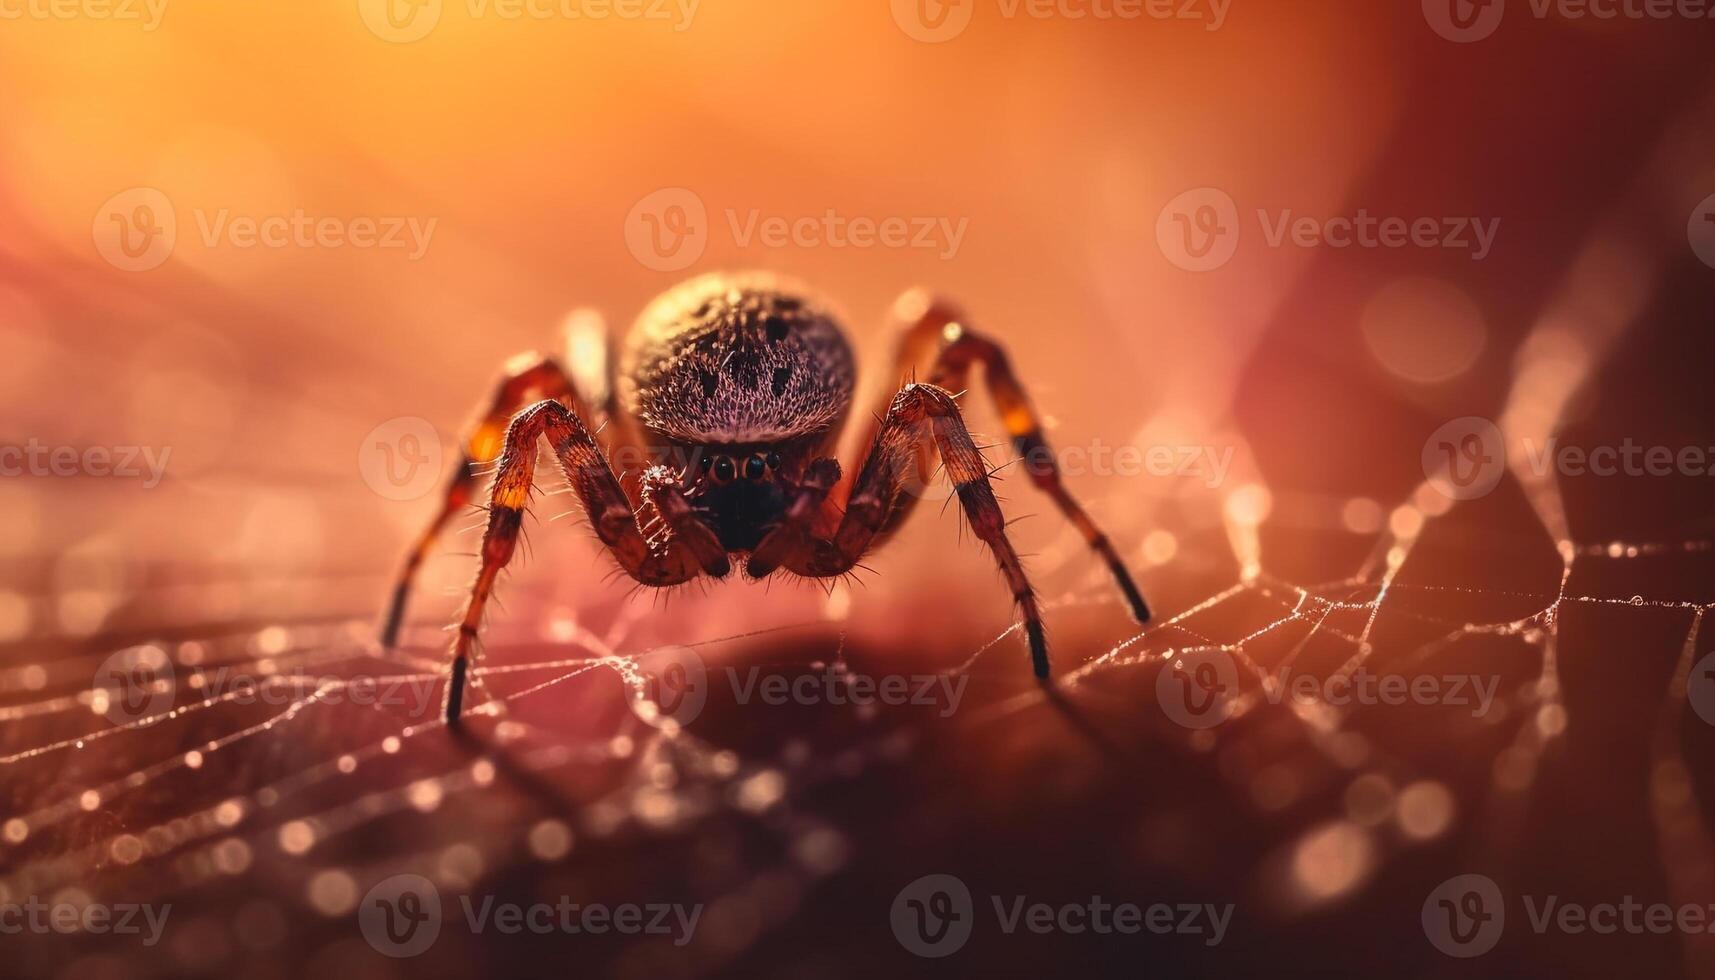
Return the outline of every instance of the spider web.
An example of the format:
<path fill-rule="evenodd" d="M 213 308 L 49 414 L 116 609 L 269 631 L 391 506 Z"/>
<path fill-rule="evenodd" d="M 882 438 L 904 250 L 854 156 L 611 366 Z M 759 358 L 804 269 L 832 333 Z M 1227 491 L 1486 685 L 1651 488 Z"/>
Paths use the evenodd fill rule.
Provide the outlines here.
<path fill-rule="evenodd" d="M 417 646 L 388 657 L 372 646 L 369 621 L 296 622 L 144 645 L 170 654 L 179 683 L 171 708 L 113 726 L 102 720 L 103 691 L 78 688 L 104 654 L 8 667 L 6 688 L 56 690 L 0 708 L 8 734 L 0 765 L 21 806 L 5 817 L 0 899 L 51 895 L 56 902 L 170 901 L 198 911 L 170 957 L 279 955 L 285 934 L 325 935 L 331 948 L 354 945 L 353 906 L 373 883 L 393 873 L 421 873 L 446 889 L 482 890 L 487 876 L 578 867 L 586 852 L 632 854 L 651 840 L 731 835 L 748 859 L 697 898 L 708 905 L 703 941 L 683 949 L 653 939 L 609 949 L 613 973 L 709 973 L 789 924 L 819 887 L 855 860 L 852 831 L 814 801 L 820 788 L 852 782 L 873 766 L 905 766 L 925 720 L 835 708 L 859 733 L 826 750 L 796 740 L 767 751 L 739 751 L 698 736 L 696 728 L 625 711 L 627 697 L 649 699 L 645 665 L 654 647 L 637 641 L 649 605 L 635 601 L 601 631 L 572 619 L 555 622 L 550 653 L 499 625 L 478 669 L 477 743 L 452 742 L 434 708 L 412 720 L 342 702 L 379 684 L 428 689 L 443 677 L 437 646 Z M 1566 536 L 1554 483 L 1521 480 L 1560 568 L 1549 594 L 1406 581 L 1422 546 L 1457 507 L 1432 515 L 1408 500 L 1375 538 L 1372 557 L 1346 579 L 1299 585 L 1264 570 L 1266 520 L 1228 497 L 1221 525 L 1202 540 L 1187 532 L 1186 562 L 1195 565 L 1192 541 L 1226 542 L 1240 580 L 1172 609 L 1146 628 L 1123 633 L 1056 679 L 1054 694 L 1093 708 L 1157 709 L 1147 693 L 1125 688 L 1134 673 L 1153 677 L 1198 652 L 1221 651 L 1243 671 L 1231 718 L 1215 730 L 1187 731 L 1158 718 L 1153 737 L 1212 763 L 1233 745 L 1291 746 L 1319 761 L 1313 778 L 1338 780 L 1347 813 L 1327 813 L 1241 872 L 1276 894 L 1271 913 L 1286 918 L 1354 896 L 1393 859 L 1480 814 L 1485 826 L 1471 837 L 1496 865 L 1517 838 L 1540 766 L 1577 717 L 1570 713 L 1559 678 L 1564 626 L 1572 609 L 1613 607 L 1682 617 L 1683 639 L 1652 723 L 1651 798 L 1663 873 L 1677 899 L 1708 901 L 1715 872 L 1710 837 L 1678 735 L 1708 600 L 1589 594 L 1570 586 L 1582 569 L 1710 554 L 1711 540 L 1579 543 Z M 1303 667 L 1322 679 L 1374 669 L 1413 675 L 1481 637 L 1530 653 L 1530 667 L 1510 680 L 1485 725 L 1503 735 L 1484 800 L 1466 800 L 1412 759 L 1361 733 L 1378 706 L 1280 703 L 1267 686 L 1282 667 Z M 810 625 L 714 636 L 693 644 L 699 650 L 783 641 L 806 629 L 835 670 L 850 670 L 837 637 L 854 624 L 847 612 Z M 980 730 L 1043 711 L 1050 694 L 1031 687 L 989 688 L 951 723 Z M 941 672 L 950 677 L 1014 672 L 1015 626 L 980 644 Z M 571 690 L 611 708 L 571 734 L 527 709 Z M 1106 583 L 1094 578 L 1049 602 L 1051 620 L 1112 605 Z M 1251 765 L 1232 777 L 1264 812 L 1280 806 L 1277 766 Z M 1524 612 L 1478 622 L 1442 612 L 1448 601 L 1524 605 Z M 242 666 L 246 682 L 201 698 L 193 679 Z M 595 856 L 571 881 L 619 876 L 611 858 Z M 63 963 L 67 947 L 41 944 L 24 958 Z M 247 896 L 231 924 L 212 911 L 229 895 Z M 1371 814 L 1389 813 L 1412 833 L 1388 835 Z M 1382 640 L 1390 623 L 1403 624 L 1412 641 Z M 299 739 L 304 731 L 339 732 L 337 752 L 327 736 Z M 571 787 L 558 802 L 537 789 Z M 820 665 L 783 660 L 777 670 Z"/>
<path fill-rule="evenodd" d="M 1252 896 L 1263 920 L 1288 923 L 1351 903 L 1427 847 L 1506 879 L 1532 827 L 1533 796 L 1559 743 L 1583 722 L 1562 677 L 1569 624 L 1588 611 L 1671 619 L 1675 633 L 1649 714 L 1648 807 L 1664 889 L 1679 904 L 1715 901 L 1715 847 L 1683 738 L 1692 669 L 1709 645 L 1703 625 L 1715 597 L 1587 590 L 1579 580 L 1625 581 L 1631 568 L 1708 558 L 1715 540 L 1578 541 L 1557 479 L 1525 468 L 1522 445 L 1556 433 L 1566 406 L 1628 327 L 1640 303 L 1587 303 L 1589 283 L 1658 274 L 1661 254 L 1613 249 L 1636 200 L 1617 210 L 1522 346 L 1500 423 L 1531 530 L 1516 553 L 1542 552 L 1515 584 L 1497 585 L 1459 560 L 1476 549 L 1462 517 L 1508 497 L 1455 506 L 1426 482 L 1388 509 L 1363 561 L 1342 578 L 1307 583 L 1270 571 L 1270 534 L 1288 528 L 1350 542 L 1340 517 L 1350 497 L 1278 494 L 1255 480 L 1176 515 L 1105 505 L 1103 517 L 1130 554 L 1171 515 L 1178 557 L 1145 575 L 1159 618 L 1145 628 L 1120 628 L 1109 584 L 1093 573 L 1049 599 L 1063 670 L 1047 691 L 1021 681 L 1016 625 L 958 649 L 937 674 L 977 680 L 970 705 L 948 720 L 872 708 L 819 706 L 817 721 L 752 738 L 631 710 L 651 701 L 650 660 L 664 646 L 642 598 L 602 615 L 560 610 L 518 581 L 504 593 L 533 617 L 496 617 L 475 679 L 472 737 L 450 738 L 434 700 L 412 712 L 350 703 L 380 687 L 433 692 L 443 670 L 438 642 L 412 642 L 391 655 L 373 646 L 370 619 L 300 617 L 213 633 L 189 627 L 92 653 L 9 665 L 0 676 L 0 766 L 11 806 L 0 824 L 0 903 L 37 895 L 57 903 L 159 902 L 180 908 L 161 949 L 144 956 L 117 937 L 15 945 L 20 968 L 44 976 L 70 968 L 119 976 L 243 967 L 295 973 L 368 961 L 353 913 L 368 888 L 392 874 L 420 873 L 448 892 L 593 895 L 611 903 L 646 896 L 659 880 L 708 909 L 694 943 L 613 937 L 586 954 L 613 976 L 697 976 L 728 968 L 816 913 L 817 896 L 879 861 L 877 832 L 843 809 L 852 788 L 912 784 L 911 767 L 942 761 L 946 745 L 1000 744 L 972 754 L 978 770 L 1005 781 L 1004 751 L 1064 763 L 1068 749 L 1020 747 L 1068 710 L 1082 736 L 1072 741 L 1097 788 L 1063 787 L 1070 808 L 1101 800 L 1143 831 L 1142 857 L 1207 893 Z M 1473 660 L 1503 683 L 1484 718 L 1430 709 L 1403 738 L 1385 706 L 1281 700 L 1277 677 L 1292 668 L 1324 681 L 1376 671 L 1415 677 Z M 839 588 L 811 622 L 677 639 L 716 662 L 729 653 L 777 671 L 830 669 L 848 678 L 872 667 L 856 600 Z M 1168 720 L 1154 692 L 1161 674 L 1208 652 L 1230 657 L 1240 670 L 1225 723 L 1196 731 Z M 105 720 L 112 697 L 87 681 L 112 655 L 170 660 L 167 708 L 115 725 Z M 1113 754 L 1132 767 L 1140 750 L 1158 767 L 1203 778 L 1190 803 L 1106 795 L 1129 770 L 1090 760 Z M 1034 564 L 1052 579 L 1086 557 L 1068 536 Z M 1683 937 L 1687 973 L 1714 976 L 1708 936 Z M 1254 827 L 1241 848 L 1216 814 L 1237 801 Z M 225 667 L 246 679 L 205 697 L 197 686 Z M 1451 744 L 1466 754 L 1464 772 L 1435 759 Z M 933 802 L 959 809 L 958 785 Z M 869 917 L 885 923 L 885 896 Z"/>

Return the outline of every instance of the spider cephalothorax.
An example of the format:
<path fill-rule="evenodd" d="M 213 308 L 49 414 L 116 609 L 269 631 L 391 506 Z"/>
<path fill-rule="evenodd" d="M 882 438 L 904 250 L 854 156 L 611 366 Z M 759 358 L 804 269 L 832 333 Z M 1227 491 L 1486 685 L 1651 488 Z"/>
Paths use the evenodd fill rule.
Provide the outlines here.
<path fill-rule="evenodd" d="M 974 330 L 949 306 L 914 291 L 894 307 L 904 324 L 894 371 L 903 385 L 873 412 L 863 457 L 848 482 L 831 452 L 850 408 L 855 371 L 850 347 L 834 313 L 801 286 L 767 274 L 711 274 L 674 287 L 649 305 L 626 336 L 602 405 L 588 405 L 557 361 L 537 356 L 515 360 L 467 442 L 439 515 L 407 556 L 383 630 L 386 645 L 395 641 L 414 571 L 449 518 L 471 502 L 477 464 L 495 459 L 479 571 L 457 628 L 446 708 L 449 723 L 459 718 L 466 670 L 495 581 L 514 553 L 533 479 L 538 444 L 545 437 L 597 535 L 626 573 L 647 586 L 666 587 L 701 576 L 724 577 L 737 556 L 753 579 L 781 570 L 815 579 L 845 575 L 868 550 L 885 541 L 917 502 L 923 463 L 938 455 L 976 536 L 992 551 L 1022 616 L 1034 671 L 1046 678 L 1050 664 L 1039 604 L 1007 534 L 983 455 L 972 441 L 950 389 L 962 391 L 977 364 L 1027 471 L 1106 561 L 1138 622 L 1148 619 L 1148 608 L 1112 546 L 1063 486 L 1035 415 L 1000 346 Z M 597 442 L 586 419 L 594 407 L 614 420 L 605 444 Z M 656 465 L 613 469 L 609 456 L 637 459 L 640 451 Z M 934 351 L 925 383 L 905 382 Z"/>

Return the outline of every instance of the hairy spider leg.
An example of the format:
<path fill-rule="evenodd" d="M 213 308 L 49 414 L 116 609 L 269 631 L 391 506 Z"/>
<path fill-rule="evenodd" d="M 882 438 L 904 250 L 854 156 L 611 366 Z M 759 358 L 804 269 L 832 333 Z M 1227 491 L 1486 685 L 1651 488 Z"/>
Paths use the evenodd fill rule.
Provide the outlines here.
<path fill-rule="evenodd" d="M 484 412 L 472 423 L 463 441 L 461 456 L 443 492 L 441 507 L 407 552 L 396 575 L 390 601 L 380 629 L 381 646 L 393 648 L 400 631 L 417 571 L 451 520 L 471 504 L 477 481 L 476 467 L 493 461 L 501 450 L 508 423 L 518 410 L 540 399 L 558 399 L 576 410 L 577 402 L 572 382 L 555 359 L 532 353 L 517 356 L 509 361 Z"/>
<path fill-rule="evenodd" d="M 645 540 L 633 505 L 579 415 L 558 400 L 544 400 L 516 415 L 507 429 L 489 497 L 488 522 L 482 541 L 481 563 L 456 629 L 445 709 L 448 724 L 456 725 L 460 715 L 466 674 L 474 654 L 484 612 L 500 572 L 509 563 L 515 551 L 532 488 L 539 439 L 545 437 L 569 485 L 579 499 L 595 533 L 630 577 L 647 586 L 664 587 L 688 581 L 702 571 L 698 558 L 684 538 L 676 537 L 653 545 Z"/>
<path fill-rule="evenodd" d="M 805 535 L 798 546 L 780 557 L 781 567 L 812 578 L 844 575 L 874 546 L 897 515 L 916 500 L 913 470 L 922 452 L 938 453 L 954 483 L 961 506 L 974 533 L 990 549 L 1007 582 L 1023 620 L 1034 672 L 1041 679 L 1049 674 L 1049 653 L 1039 603 L 1018 555 L 1006 534 L 1004 516 L 989 482 L 987 463 L 968 433 L 952 394 L 932 384 L 907 384 L 895 395 L 870 445 L 839 526 L 830 540 Z M 822 474 L 837 476 L 837 464 Z"/>
<path fill-rule="evenodd" d="M 908 323 L 898 341 L 896 370 L 904 374 L 919 365 L 929 349 L 938 349 L 927 379 L 932 384 L 954 391 L 966 390 L 972 366 L 981 364 L 984 383 L 1028 475 L 1039 490 L 1048 495 L 1108 568 L 1135 621 L 1145 623 L 1152 617 L 1147 603 L 1114 546 L 1065 487 L 1053 452 L 1043 435 L 1041 423 L 1011 365 L 1006 352 L 998 342 L 971 328 L 961 312 L 952 304 L 917 290 L 904 295 L 895 305 L 896 314 Z"/>

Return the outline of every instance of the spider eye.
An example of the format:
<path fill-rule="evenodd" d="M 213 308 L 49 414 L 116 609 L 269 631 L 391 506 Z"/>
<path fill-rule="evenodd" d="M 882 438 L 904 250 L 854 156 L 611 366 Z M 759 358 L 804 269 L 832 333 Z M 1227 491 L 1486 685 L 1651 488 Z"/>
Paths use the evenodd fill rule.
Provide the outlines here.
<path fill-rule="evenodd" d="M 711 469 L 713 480 L 718 484 L 724 484 L 733 480 L 736 475 L 736 467 L 732 459 L 727 456 L 719 456 L 714 461 Z"/>
<path fill-rule="evenodd" d="M 766 474 L 766 466 L 764 458 L 761 454 L 753 454 L 745 459 L 744 474 L 747 479 L 754 481 L 759 480 Z"/>
<path fill-rule="evenodd" d="M 778 452 L 770 452 L 766 458 L 766 465 L 769 470 L 776 471 L 781 467 L 781 458 Z"/>
<path fill-rule="evenodd" d="M 703 455 L 700 460 L 699 467 L 705 473 L 709 471 L 714 461 L 714 457 L 709 455 Z"/>

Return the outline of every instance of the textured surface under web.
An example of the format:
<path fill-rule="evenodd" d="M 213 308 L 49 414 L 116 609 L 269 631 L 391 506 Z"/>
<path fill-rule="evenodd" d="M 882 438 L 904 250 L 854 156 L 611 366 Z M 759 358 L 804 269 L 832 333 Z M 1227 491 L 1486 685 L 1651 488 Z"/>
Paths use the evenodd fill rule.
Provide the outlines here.
<path fill-rule="evenodd" d="M 453 738 L 439 718 L 443 617 L 426 611 L 397 655 L 373 646 L 371 618 L 310 611 L 365 606 L 382 584 L 370 575 L 280 584 L 301 611 L 213 627 L 236 607 L 217 567 L 159 597 L 189 624 L 132 635 L 106 631 L 4 664 L 0 766 L 8 804 L 0 828 L 0 901 L 170 904 L 171 922 L 154 948 L 119 936 L 32 936 L 7 945 L 28 975 L 116 978 L 227 972 L 286 977 L 339 970 L 420 975 L 490 971 L 665 977 L 723 974 L 835 977 L 934 971 L 899 947 L 888 913 L 901 888 L 926 874 L 951 873 L 985 895 L 1233 904 L 1232 933 L 1214 950 L 1192 937 L 976 936 L 957 961 L 961 970 L 1047 972 L 1075 962 L 1109 972 L 1236 975 L 1293 968 L 1313 948 L 1318 970 L 1363 974 L 1403 954 L 1434 976 L 1460 970 L 1429 947 L 1418 915 L 1428 893 L 1453 874 L 1483 873 L 1506 889 L 1614 901 L 1627 894 L 1683 905 L 1715 902 L 1708 771 L 1712 728 L 1697 719 L 1695 666 L 1709 653 L 1715 553 L 1705 517 L 1665 536 L 1625 481 L 1567 483 L 1530 467 L 1529 446 L 1561 433 L 1581 391 L 1623 401 L 1601 378 L 1676 252 L 1640 244 L 1649 193 L 1675 156 L 1664 151 L 1618 199 L 1518 347 L 1496 419 L 1511 470 L 1491 496 L 1455 504 L 1429 480 L 1391 500 L 1300 487 L 1272 471 L 1305 446 L 1239 409 L 1249 445 L 1232 481 L 1186 494 L 1092 500 L 1094 513 L 1137 567 L 1159 618 L 1143 630 L 1126 624 L 1100 568 L 1065 531 L 1030 562 L 1045 593 L 1060 673 L 1047 691 L 1029 681 L 1016 631 L 993 626 L 1000 593 L 975 549 L 918 544 L 908 557 L 938 567 L 934 596 L 887 586 L 915 569 L 882 555 L 874 591 L 717 588 L 657 600 L 530 568 L 507 581 L 489 627 L 468 734 Z M 703 909 L 694 937 L 475 935 L 457 925 L 462 898 L 515 902 L 680 903 Z M 1715 961 L 1704 935 L 1606 937 L 1600 947 L 1515 932 L 1484 964 L 1570 971 L 1626 965 L 1698 977 Z M 911 672 L 964 686 L 960 703 L 893 706 L 739 704 L 734 681 L 753 669 L 772 676 L 858 679 Z M 366 944 L 357 914 L 371 888 L 399 874 L 421 875 L 441 891 L 446 922 L 431 956 L 390 961 Z M 1288 676 L 1329 684 L 1378 674 L 1405 680 L 1475 677 L 1493 686 L 1481 712 L 1448 696 L 1397 704 L 1291 697 Z M 651 710 L 673 665 L 702 670 L 708 700 L 683 727 Z M 1175 715 L 1176 671 L 1219 699 L 1227 718 L 1206 728 Z M 1417 432 L 1393 440 L 1381 469 L 1417 469 Z M 145 682 L 123 691 L 90 687 L 116 664 Z M 921 539 L 951 531 L 925 507 L 906 534 Z M 1008 507 L 1041 514 L 1045 502 L 1011 480 Z M 1235 673 L 1208 685 L 1199 668 L 1226 662 Z M 1611 529 L 1620 540 L 1580 538 L 1585 524 Z"/>
<path fill-rule="evenodd" d="M 1264 955 L 1272 936 L 1396 891 L 1397 874 L 1411 876 L 1395 919 L 1414 923 L 1417 896 L 1444 876 L 1413 869 L 1427 851 L 1507 879 L 1529 828 L 1539 774 L 1564 734 L 1585 722 L 1562 688 L 1562 658 L 1580 616 L 1638 617 L 1669 625 L 1670 642 L 1627 650 L 1660 692 L 1636 723 L 1650 730 L 1647 796 L 1664 890 L 1678 901 L 1708 901 L 1713 876 L 1708 821 L 1683 750 L 1688 673 L 1707 648 L 1708 596 L 1613 589 L 1669 562 L 1668 582 L 1706 582 L 1711 541 L 1579 542 L 1554 538 L 1547 521 L 1508 544 L 1517 580 L 1472 585 L 1441 573 L 1487 547 L 1461 507 L 1401 505 L 1372 536 L 1338 528 L 1339 500 L 1263 502 L 1255 488 L 1230 497 L 1219 521 L 1180 533 L 1179 560 L 1146 576 L 1159 607 L 1155 624 L 1126 630 L 1099 576 L 1051 599 L 1064 667 L 1051 695 L 1026 683 L 1013 630 L 970 645 L 936 672 L 975 680 L 957 713 L 822 705 L 792 714 L 712 702 L 687 728 L 630 709 L 660 648 L 647 601 L 631 601 L 600 624 L 558 611 L 545 628 L 552 643 L 505 618 L 492 627 L 470 736 L 454 740 L 435 716 L 441 665 L 434 644 L 382 657 L 364 621 L 284 622 L 217 635 L 162 636 L 135 647 L 171 658 L 175 684 L 164 708 L 113 725 L 102 692 L 87 688 L 101 655 L 8 666 L 4 710 L 8 812 L 0 897 L 47 896 L 58 902 L 170 902 L 175 918 L 160 947 L 139 956 L 120 941 L 31 942 L 19 959 L 35 975 L 145 976 L 193 968 L 282 975 L 378 959 L 363 944 L 353 911 L 369 887 L 392 874 L 421 873 L 445 892 L 701 902 L 706 914 L 692 943 L 590 936 L 558 948 L 611 975 L 695 976 L 758 961 L 830 976 L 893 961 L 900 951 L 827 934 L 805 949 L 803 927 L 884 938 L 892 890 L 943 865 L 997 869 L 1016 859 L 1025 882 L 1102 881 L 1109 895 L 1151 881 L 1152 893 L 1235 901 L 1242 932 L 1200 970 Z M 846 636 L 853 600 L 836 594 L 813 622 L 691 640 L 711 676 L 740 665 L 780 672 L 884 673 L 891 668 Z M 1475 661 L 1497 682 L 1495 704 L 1481 716 L 1447 705 L 1413 708 L 1297 701 L 1266 685 L 1284 669 L 1324 679 L 1379 671 L 1411 677 L 1459 673 Z M 1101 812 L 1115 868 L 1100 873 L 1012 857 L 1008 832 L 961 832 L 966 820 L 1032 821 L 1032 810 Z M 1240 670 L 1227 721 L 1204 731 L 1173 724 L 1159 696 L 1159 675 L 1208 650 L 1230 656 Z M 1270 573 L 1264 544 L 1277 520 L 1370 552 L 1349 577 L 1301 585 Z M 501 955 L 449 930 L 435 959 L 449 965 L 529 962 L 528 940 Z M 350 703 L 387 688 L 402 691 L 392 708 Z M 1127 781 L 1165 778 L 1178 789 L 1143 793 Z M 1187 963 L 1194 949 L 1154 950 L 1156 960 Z M 1082 557 L 1070 545 L 1043 557 L 1068 565 Z M 1555 510 L 1526 496 L 1512 502 L 1540 516 Z M 531 608 L 528 587 L 513 588 L 513 605 Z M 1087 855 L 1088 842 L 1055 846 Z"/>

